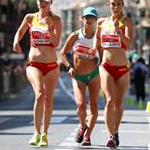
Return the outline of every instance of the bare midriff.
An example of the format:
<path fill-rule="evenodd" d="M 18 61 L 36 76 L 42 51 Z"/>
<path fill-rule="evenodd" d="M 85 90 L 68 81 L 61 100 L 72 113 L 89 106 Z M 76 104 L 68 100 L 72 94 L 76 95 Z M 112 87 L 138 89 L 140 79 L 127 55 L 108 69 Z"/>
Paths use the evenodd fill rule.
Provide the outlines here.
<path fill-rule="evenodd" d="M 128 59 L 127 61 L 125 50 L 121 48 L 114 48 L 116 49 L 112 48 L 107 48 L 109 49 L 105 49 L 104 48 L 103 53 L 102 63 L 107 63 L 105 62 L 110 63 L 114 65 L 119 66 L 120 66 L 128 64 Z"/>
<path fill-rule="evenodd" d="M 55 48 L 47 46 L 39 46 L 35 47 L 31 47 L 30 50 L 29 54 L 28 59 L 31 63 L 31 61 L 37 62 L 48 63 L 55 62 L 57 61 L 56 52 Z"/>
<path fill-rule="evenodd" d="M 95 58 L 91 60 L 90 59 L 86 59 L 80 58 L 81 57 L 76 54 L 73 54 L 74 59 L 73 57 L 74 63 L 73 61 L 74 65 L 74 69 L 75 69 L 77 74 L 87 74 L 94 70 L 96 66 L 95 59 Z"/>

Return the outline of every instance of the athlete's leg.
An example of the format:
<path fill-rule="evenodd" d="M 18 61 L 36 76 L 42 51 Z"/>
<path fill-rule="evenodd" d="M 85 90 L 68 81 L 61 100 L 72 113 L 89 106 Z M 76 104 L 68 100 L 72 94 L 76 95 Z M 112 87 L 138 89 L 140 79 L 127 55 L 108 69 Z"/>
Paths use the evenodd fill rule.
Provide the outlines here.
<path fill-rule="evenodd" d="M 29 80 L 32 86 L 35 93 L 34 112 L 33 110 L 34 124 L 34 129 L 35 133 L 36 133 L 40 134 L 41 122 L 43 114 L 43 105 L 45 97 L 44 89 L 43 84 L 43 79 L 42 81 L 43 76 L 41 72 L 42 71 L 40 71 L 36 68 L 32 67 L 28 66 L 30 67 L 27 67 L 26 71 L 28 80 Z"/>
<path fill-rule="evenodd" d="M 43 78 L 44 86 L 45 96 L 44 105 L 43 120 L 43 133 L 46 134 L 47 134 L 47 132 L 51 119 L 51 117 L 53 109 L 53 96 L 54 90 L 57 84 L 58 79 L 60 74 L 59 69 L 59 67 L 58 67 L 53 70 L 47 73 Z"/>
<path fill-rule="evenodd" d="M 118 131 L 118 128 L 120 124 L 122 118 L 123 112 L 123 105 L 124 99 L 126 92 L 127 89 L 129 85 L 130 79 L 129 72 L 125 73 L 127 74 L 124 74 L 121 78 L 116 81 L 115 88 L 114 87 L 115 91 L 115 100 L 114 98 L 115 102 L 115 127 L 114 131 Z"/>
<path fill-rule="evenodd" d="M 77 143 L 81 143 L 83 140 L 84 134 L 87 128 L 86 122 L 86 118 L 87 114 L 86 113 L 86 109 L 87 107 L 85 98 L 86 88 L 86 84 L 83 83 L 77 80 L 73 79 L 72 82 L 73 80 L 72 84 L 73 82 L 73 88 L 75 100 L 77 107 L 77 114 L 79 119 L 80 125 L 80 126 L 75 137 L 75 140 Z"/>
<path fill-rule="evenodd" d="M 100 78 L 98 74 L 97 76 L 92 79 L 88 85 L 89 91 L 89 117 L 88 122 L 87 126 L 88 124 L 88 128 L 86 134 L 86 135 L 90 137 L 92 131 L 95 125 L 95 123 L 97 119 L 98 113 L 98 109 L 97 104 L 98 98 L 100 87 Z"/>
<path fill-rule="evenodd" d="M 105 98 L 106 102 L 104 112 L 104 118 L 106 127 L 110 135 L 113 135 L 114 131 L 114 125 L 115 121 L 114 114 L 114 92 L 115 82 L 113 77 L 101 66 L 100 67 L 100 75 L 101 83 L 101 87 L 105 95 Z"/>
<path fill-rule="evenodd" d="M 85 128 L 86 126 L 86 115 L 87 117 L 86 110 L 87 106 L 86 105 L 85 95 L 86 91 L 86 84 L 83 83 L 74 79 L 72 80 L 73 86 L 73 88 L 75 100 L 77 107 L 77 114 L 82 128 Z"/>

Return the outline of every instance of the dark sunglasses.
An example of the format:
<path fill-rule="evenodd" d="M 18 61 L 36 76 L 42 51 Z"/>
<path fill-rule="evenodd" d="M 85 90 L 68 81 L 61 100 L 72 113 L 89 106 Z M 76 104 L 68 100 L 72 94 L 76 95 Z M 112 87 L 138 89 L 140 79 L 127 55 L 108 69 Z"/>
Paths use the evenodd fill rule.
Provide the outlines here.
<path fill-rule="evenodd" d="M 39 0 L 37 1 L 44 2 L 48 2 L 44 0 Z"/>
<path fill-rule="evenodd" d="M 84 18 L 89 19 L 97 19 L 97 17 L 93 15 L 87 15 L 85 16 L 84 17 Z"/>

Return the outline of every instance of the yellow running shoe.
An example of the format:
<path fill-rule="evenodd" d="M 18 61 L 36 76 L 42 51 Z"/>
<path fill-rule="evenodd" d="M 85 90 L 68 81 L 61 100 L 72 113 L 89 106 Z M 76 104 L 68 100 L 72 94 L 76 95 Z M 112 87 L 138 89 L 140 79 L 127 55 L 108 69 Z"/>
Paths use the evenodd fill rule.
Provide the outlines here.
<path fill-rule="evenodd" d="M 37 146 L 39 144 L 40 140 L 40 135 L 38 133 L 34 133 L 34 134 L 30 140 L 29 143 L 31 145 Z"/>
<path fill-rule="evenodd" d="M 39 146 L 48 146 L 48 143 L 47 134 L 43 134 L 40 139 Z"/>

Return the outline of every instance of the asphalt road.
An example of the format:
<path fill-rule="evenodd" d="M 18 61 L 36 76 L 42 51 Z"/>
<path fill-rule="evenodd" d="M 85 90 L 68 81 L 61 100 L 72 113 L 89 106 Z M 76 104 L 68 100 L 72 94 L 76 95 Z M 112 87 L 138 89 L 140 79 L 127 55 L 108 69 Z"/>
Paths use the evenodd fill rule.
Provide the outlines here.
<path fill-rule="evenodd" d="M 35 149 L 50 150 L 80 150 L 84 149 L 89 150 L 104 150 L 109 148 L 105 147 L 108 137 L 108 135 L 104 123 L 103 114 L 104 102 L 101 92 L 99 99 L 99 116 L 91 138 L 92 146 L 88 147 L 83 147 L 78 144 L 74 142 L 74 137 L 78 128 L 78 119 L 76 113 L 76 107 L 74 102 L 71 81 L 66 74 L 67 73 L 62 73 L 60 78 L 56 89 L 54 95 L 54 108 L 52 120 L 51 125 L 48 132 L 49 146 L 45 148 L 33 147 L 27 144 L 33 133 L 33 124 L 32 111 L 34 96 L 32 89 L 29 84 L 18 93 L 12 95 L 8 98 L 0 102 L 0 150 L 30 150 Z M 125 110 L 123 118 L 121 123 L 119 132 L 120 138 L 120 146 L 116 149 L 121 150 L 148 150 L 148 146 L 150 142 L 150 114 L 145 112 L 145 108 L 138 110 L 135 102 L 129 103 L 125 102 Z M 126 102 L 130 97 L 127 92 Z M 131 98 L 134 99 L 134 96 Z"/>

